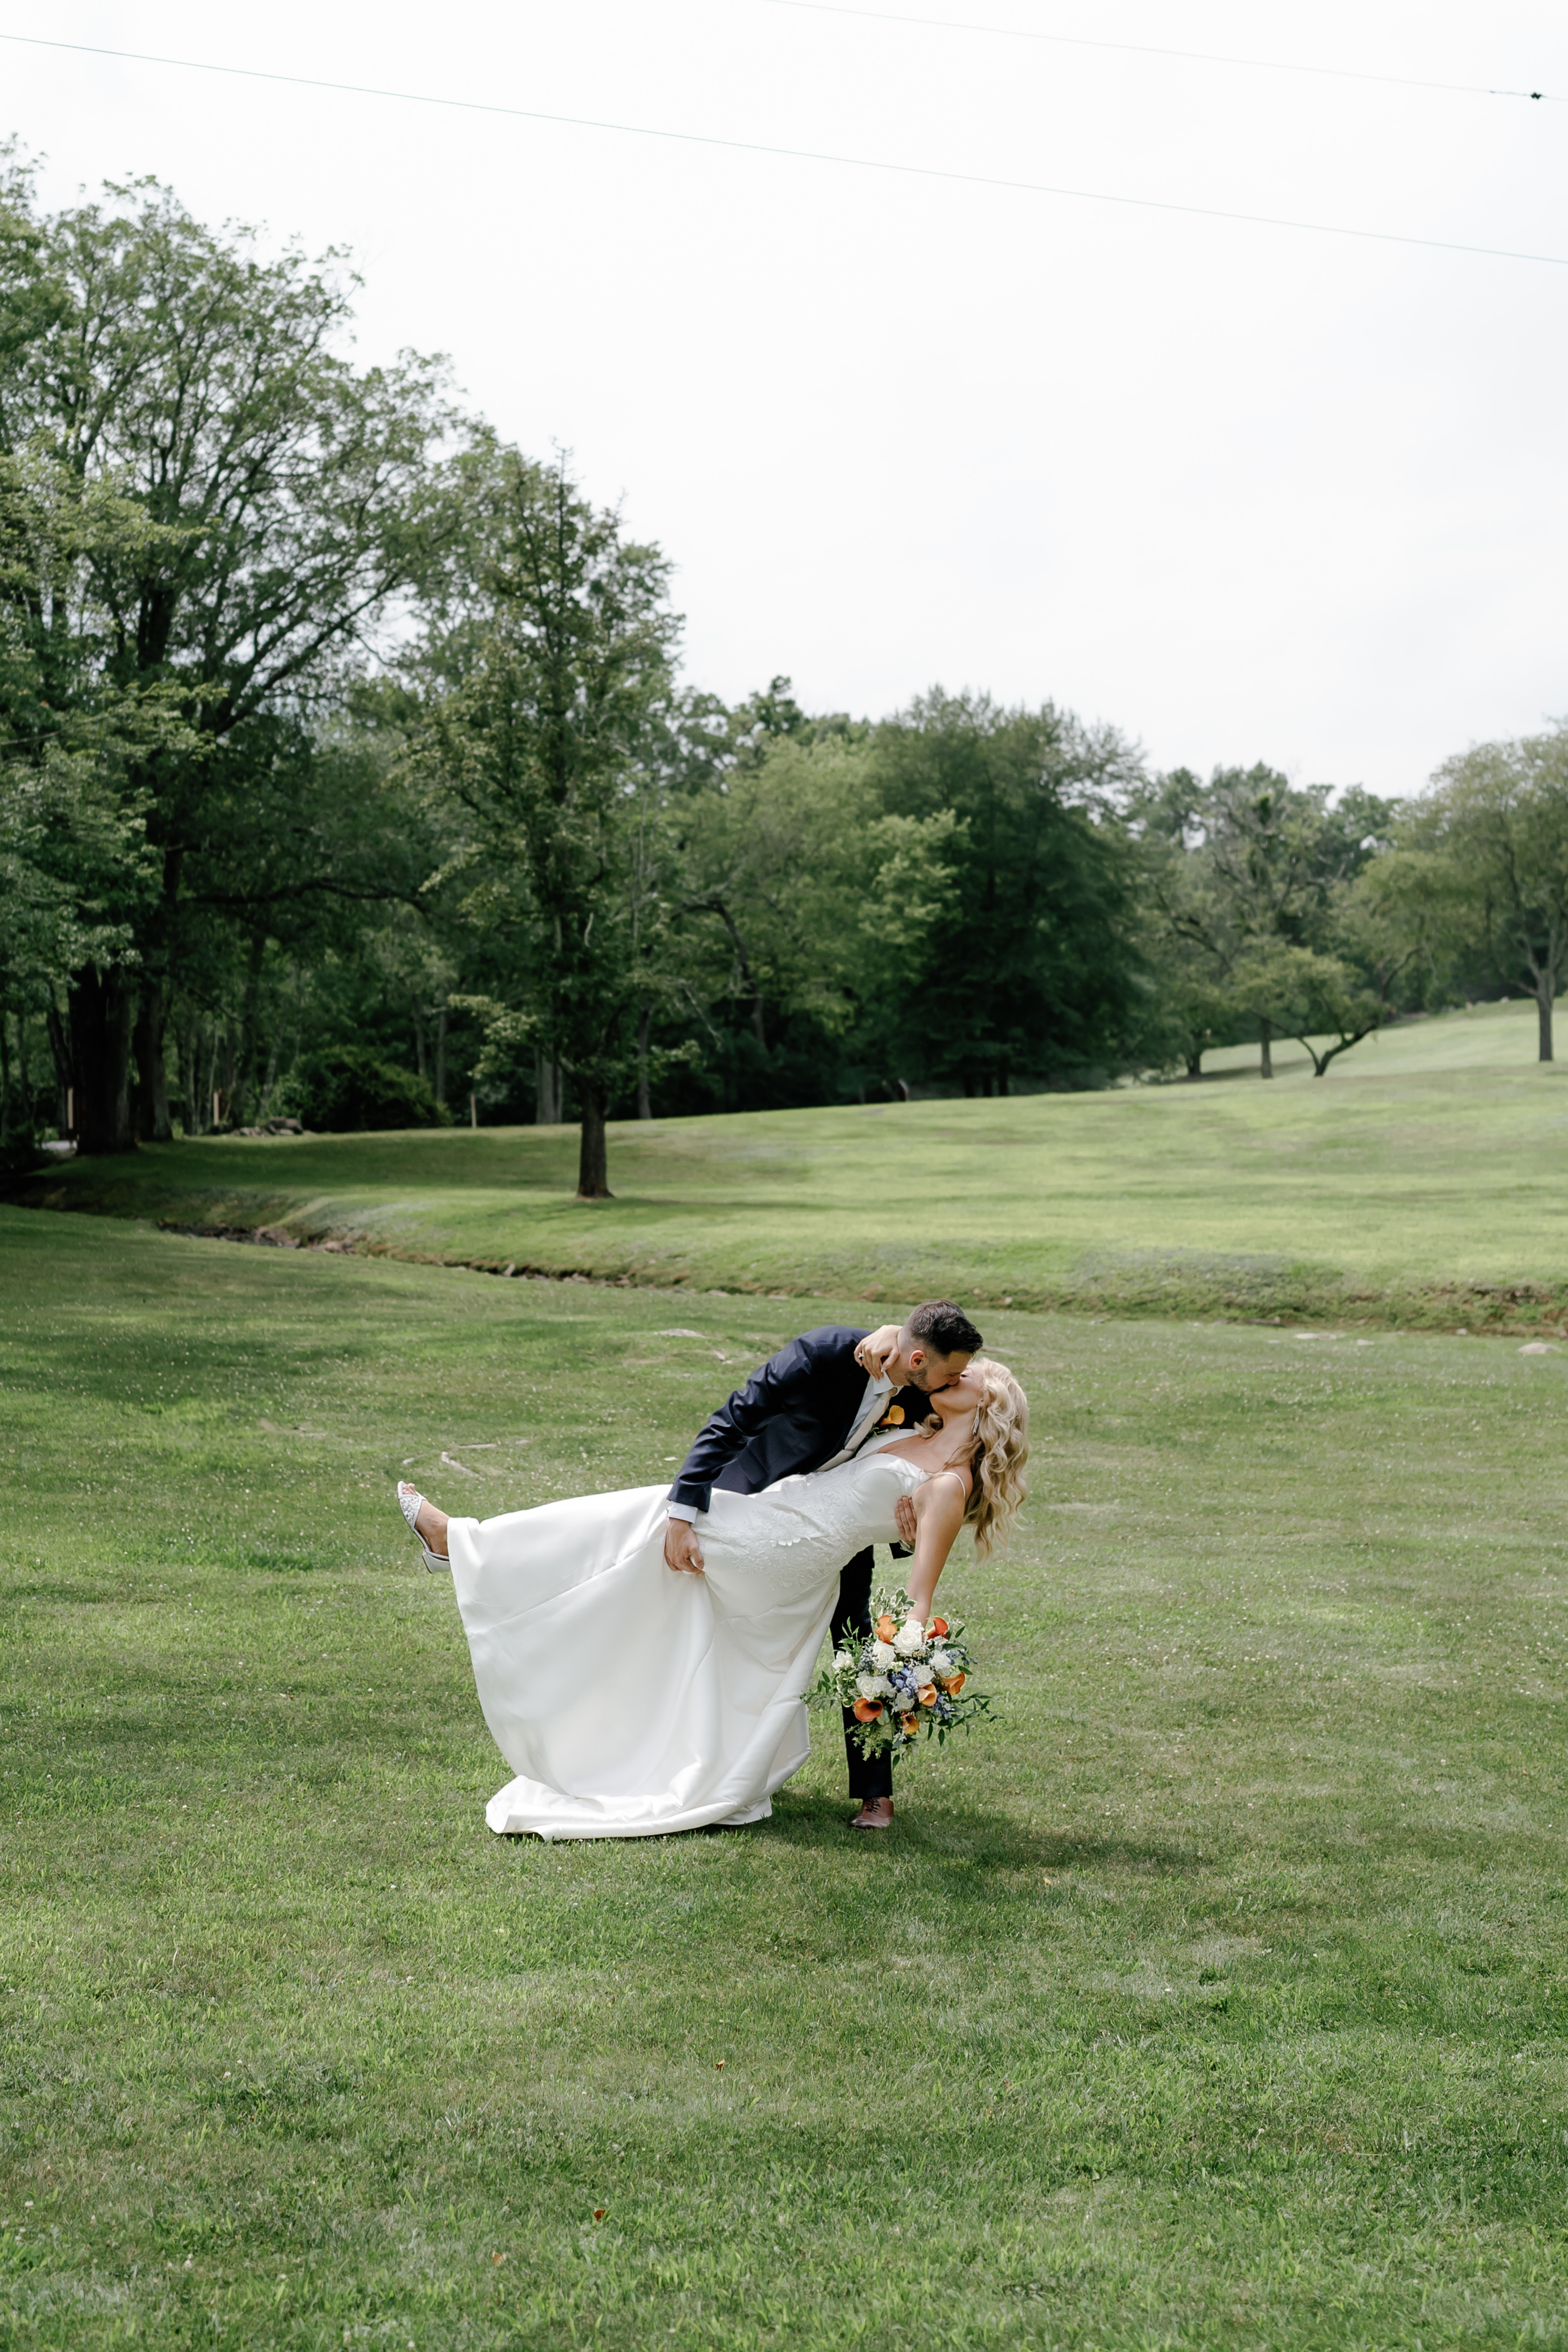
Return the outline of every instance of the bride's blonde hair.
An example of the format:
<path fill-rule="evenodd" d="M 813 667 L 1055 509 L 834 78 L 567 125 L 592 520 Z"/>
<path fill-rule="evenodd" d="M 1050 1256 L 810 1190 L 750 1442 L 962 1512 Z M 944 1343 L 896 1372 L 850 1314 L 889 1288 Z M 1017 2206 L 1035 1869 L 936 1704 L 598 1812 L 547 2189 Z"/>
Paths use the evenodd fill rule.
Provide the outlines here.
<path fill-rule="evenodd" d="M 973 1481 L 963 1520 L 973 1528 L 976 1553 L 986 1557 L 996 1542 L 1005 1543 L 1014 1518 L 1028 1490 L 1022 1475 L 1028 1457 L 1026 1394 L 1005 1365 L 978 1355 L 970 1367 L 981 1377 L 984 1395 L 975 1416 L 973 1449 L 969 1459 Z"/>

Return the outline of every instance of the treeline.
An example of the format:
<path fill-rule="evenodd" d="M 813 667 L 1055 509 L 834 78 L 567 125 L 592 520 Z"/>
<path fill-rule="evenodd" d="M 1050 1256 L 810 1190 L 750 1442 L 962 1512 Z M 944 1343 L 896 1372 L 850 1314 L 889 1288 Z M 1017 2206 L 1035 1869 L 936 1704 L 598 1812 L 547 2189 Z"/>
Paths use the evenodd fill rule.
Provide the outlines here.
<path fill-rule="evenodd" d="M 1104 1084 L 1123 1073 L 1199 1073 L 1210 1046 L 1300 1036 L 1320 1067 L 1394 1014 L 1480 993 L 1533 993 L 1545 1055 L 1568 944 L 1568 740 L 1557 734 L 1467 752 L 1407 806 L 1290 781 L 1266 766 L 1157 775 L 1114 729 L 938 688 L 881 722 L 806 713 L 782 677 L 734 707 L 682 681 L 666 559 L 583 494 L 564 461 L 531 461 L 458 407 L 436 361 L 359 370 L 344 353 L 353 284 L 291 251 L 268 260 L 245 233 L 214 234 L 147 184 L 49 215 L 15 153 L 0 184 L 0 1113 L 11 1140 L 52 1126 L 98 1152 L 291 1116 L 317 1128 L 408 1125 L 460 1116 L 582 1123 L 581 1191 L 604 1192 L 607 1117 Z"/>

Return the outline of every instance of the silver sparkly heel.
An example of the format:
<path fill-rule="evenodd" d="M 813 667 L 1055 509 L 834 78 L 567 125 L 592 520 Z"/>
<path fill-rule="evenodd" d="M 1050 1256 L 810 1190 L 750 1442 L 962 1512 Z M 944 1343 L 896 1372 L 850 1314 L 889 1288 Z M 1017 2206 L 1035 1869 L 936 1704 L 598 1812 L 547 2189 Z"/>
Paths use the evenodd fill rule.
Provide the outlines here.
<path fill-rule="evenodd" d="M 425 1566 L 433 1572 L 450 1572 L 450 1559 L 434 1553 L 419 1533 L 416 1522 L 419 1510 L 426 1499 L 416 1488 L 405 1482 L 399 1482 L 396 1490 L 398 1507 L 421 1551 Z"/>

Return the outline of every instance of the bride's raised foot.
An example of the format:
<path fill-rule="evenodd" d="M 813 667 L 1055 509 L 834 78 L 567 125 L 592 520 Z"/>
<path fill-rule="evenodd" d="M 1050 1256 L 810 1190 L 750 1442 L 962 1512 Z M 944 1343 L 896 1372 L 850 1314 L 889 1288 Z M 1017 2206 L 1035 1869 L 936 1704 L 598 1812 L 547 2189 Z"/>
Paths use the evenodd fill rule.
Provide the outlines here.
<path fill-rule="evenodd" d="M 893 1824 L 894 1810 L 892 1798 L 867 1799 L 858 1813 L 851 1819 L 848 1826 L 855 1830 L 874 1831 L 889 1830 Z"/>
<path fill-rule="evenodd" d="M 426 1567 L 434 1572 L 447 1572 L 450 1566 L 447 1547 L 447 1515 L 441 1512 L 408 1482 L 399 1482 L 396 1492 L 399 1509 L 419 1546 Z"/>

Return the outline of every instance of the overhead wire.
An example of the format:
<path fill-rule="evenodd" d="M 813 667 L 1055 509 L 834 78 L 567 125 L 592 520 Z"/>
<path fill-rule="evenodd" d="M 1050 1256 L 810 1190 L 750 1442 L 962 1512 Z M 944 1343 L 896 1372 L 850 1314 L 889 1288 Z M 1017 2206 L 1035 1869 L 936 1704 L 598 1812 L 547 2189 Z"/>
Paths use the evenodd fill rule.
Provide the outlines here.
<path fill-rule="evenodd" d="M 761 0 L 761 4 L 801 12 L 992 37 L 1081 49 L 1214 64 L 1285 74 L 1298 74 L 1453 94 L 1478 95 L 1556 104 L 1564 100 L 1541 89 L 1518 89 L 1384 73 L 1366 68 L 1326 66 L 1307 63 L 1046 32 L 1031 28 L 954 19 L 851 5 L 851 0 Z"/>
<path fill-rule="evenodd" d="M 1024 194 L 1439 252 L 1568 268 L 1568 257 L 1104 191 L 788 145 L 551 111 L 185 58 L 0 32 L 0 40 L 9 44 L 323 91 L 689 145 L 1004 192 Z"/>

